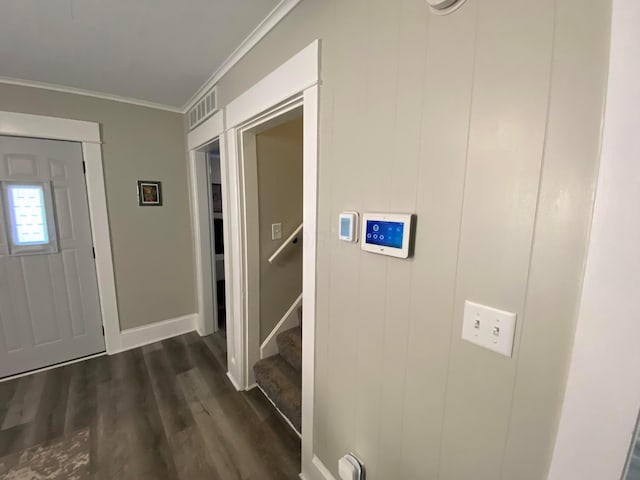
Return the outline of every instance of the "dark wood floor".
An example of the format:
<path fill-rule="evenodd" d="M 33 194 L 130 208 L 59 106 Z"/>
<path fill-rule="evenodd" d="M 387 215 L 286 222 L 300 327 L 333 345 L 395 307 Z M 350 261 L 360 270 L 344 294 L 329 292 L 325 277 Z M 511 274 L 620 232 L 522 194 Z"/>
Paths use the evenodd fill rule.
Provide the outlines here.
<path fill-rule="evenodd" d="M 0 458 L 63 438 L 81 429 L 89 429 L 91 479 L 112 480 L 217 479 L 242 480 L 296 479 L 300 470 L 300 441 L 258 389 L 237 393 L 226 377 L 225 339 L 217 335 L 202 338 L 193 333 L 116 355 L 100 357 L 6 382 L 0 383 Z"/>

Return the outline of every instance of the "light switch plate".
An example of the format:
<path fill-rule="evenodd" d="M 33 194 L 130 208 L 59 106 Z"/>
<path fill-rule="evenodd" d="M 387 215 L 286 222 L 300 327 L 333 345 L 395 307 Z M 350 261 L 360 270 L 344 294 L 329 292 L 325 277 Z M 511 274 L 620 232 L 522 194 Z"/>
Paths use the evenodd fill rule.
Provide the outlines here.
<path fill-rule="evenodd" d="M 465 301 L 462 335 L 463 339 L 508 357 L 512 356 L 515 333 L 516 321 L 516 314 L 469 301 Z"/>
<path fill-rule="evenodd" d="M 278 240 L 282 238 L 282 224 L 280 223 L 275 223 L 271 225 L 272 229 L 272 240 Z"/>

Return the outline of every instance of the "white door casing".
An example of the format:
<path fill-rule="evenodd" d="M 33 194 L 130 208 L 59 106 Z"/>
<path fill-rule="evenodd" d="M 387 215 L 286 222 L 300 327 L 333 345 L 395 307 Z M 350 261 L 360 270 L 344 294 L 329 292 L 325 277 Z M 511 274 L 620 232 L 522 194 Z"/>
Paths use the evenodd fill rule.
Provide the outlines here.
<path fill-rule="evenodd" d="M 303 333 L 302 477 L 311 480 L 326 478 L 327 470 L 313 452 L 313 410 L 315 367 L 315 295 L 317 215 L 318 147 L 318 123 L 319 41 L 316 40 L 234 100 L 221 111 L 188 134 L 190 195 L 197 283 L 198 313 L 198 330 L 201 335 L 214 330 L 207 320 L 213 317 L 210 313 L 212 292 L 208 285 L 211 281 L 211 262 L 206 260 L 210 252 L 210 227 L 202 222 L 209 213 L 202 210 L 208 206 L 208 192 L 197 179 L 206 175 L 206 163 L 201 152 L 206 145 L 219 138 L 221 158 L 222 192 L 224 207 L 225 276 L 226 286 L 228 377 L 238 390 L 247 389 L 247 349 L 248 343 L 245 314 L 246 295 L 244 273 L 246 265 L 243 253 L 244 240 L 241 231 L 243 215 L 239 143 L 240 128 L 258 120 L 294 98 L 301 99 L 304 115 L 304 176 L 303 307 L 304 328 Z"/>
<path fill-rule="evenodd" d="M 250 338 L 252 330 L 247 324 L 246 279 L 247 269 L 245 253 L 243 246 L 245 241 L 242 223 L 244 219 L 242 164 L 242 130 L 266 120 L 269 116 L 280 113 L 277 108 L 294 101 L 303 107 L 303 220 L 304 226 L 303 249 L 303 320 L 302 423 L 302 478 L 313 480 L 326 478 L 327 471 L 313 451 L 313 430 L 315 358 L 316 263 L 318 167 L 319 57 L 320 43 L 316 40 L 273 71 L 225 107 L 226 136 L 226 157 L 228 194 L 225 212 L 231 235 L 230 239 L 224 246 L 231 245 L 237 246 L 227 256 L 231 271 L 227 276 L 227 285 L 232 287 L 231 300 L 226 307 L 232 309 L 227 318 L 227 341 L 229 364 L 229 376 L 237 389 L 245 389 L 251 386 L 251 377 L 248 372 L 252 369 L 250 347 L 256 343 Z M 259 342 L 257 353 L 259 359 Z"/>
<path fill-rule="evenodd" d="M 8 181 L 27 184 L 41 182 L 43 186 L 51 188 L 56 221 L 50 225 L 49 237 L 52 241 L 57 235 L 57 252 L 23 255 L 8 255 L 6 240 L 10 234 L 8 204 L 4 203 L 3 242 L 0 261 L 0 378 L 105 351 L 99 302 L 83 162 L 82 145 L 75 142 L 9 137 L 0 137 L 0 181 L 4 182 L 3 194 L 7 192 Z"/>
<path fill-rule="evenodd" d="M 119 322 L 113 262 L 102 159 L 100 128 L 99 123 L 38 115 L 0 111 L 0 135 L 61 140 L 81 143 L 86 169 L 86 181 L 91 227 L 94 245 L 100 305 L 105 334 L 106 350 L 108 354 L 122 351 L 123 342 Z"/>

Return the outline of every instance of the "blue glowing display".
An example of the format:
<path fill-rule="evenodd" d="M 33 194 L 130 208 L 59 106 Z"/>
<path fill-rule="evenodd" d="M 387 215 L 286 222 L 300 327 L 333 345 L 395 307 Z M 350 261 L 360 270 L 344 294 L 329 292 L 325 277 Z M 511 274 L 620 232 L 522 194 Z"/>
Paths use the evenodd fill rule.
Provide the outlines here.
<path fill-rule="evenodd" d="M 400 222 L 394 222 L 367 220 L 365 243 L 401 249 L 403 245 L 404 223 Z"/>

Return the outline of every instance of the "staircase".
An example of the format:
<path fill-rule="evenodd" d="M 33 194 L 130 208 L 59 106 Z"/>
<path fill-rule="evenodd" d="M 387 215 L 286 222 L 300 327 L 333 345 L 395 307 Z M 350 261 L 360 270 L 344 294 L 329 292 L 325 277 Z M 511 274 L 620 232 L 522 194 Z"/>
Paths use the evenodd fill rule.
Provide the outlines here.
<path fill-rule="evenodd" d="M 260 388 L 276 407 L 289 421 L 299 434 L 301 430 L 301 397 L 302 365 L 302 327 L 295 327 L 280 333 L 276 338 L 279 354 L 265 358 L 257 362 L 253 367 L 256 380 Z"/>

